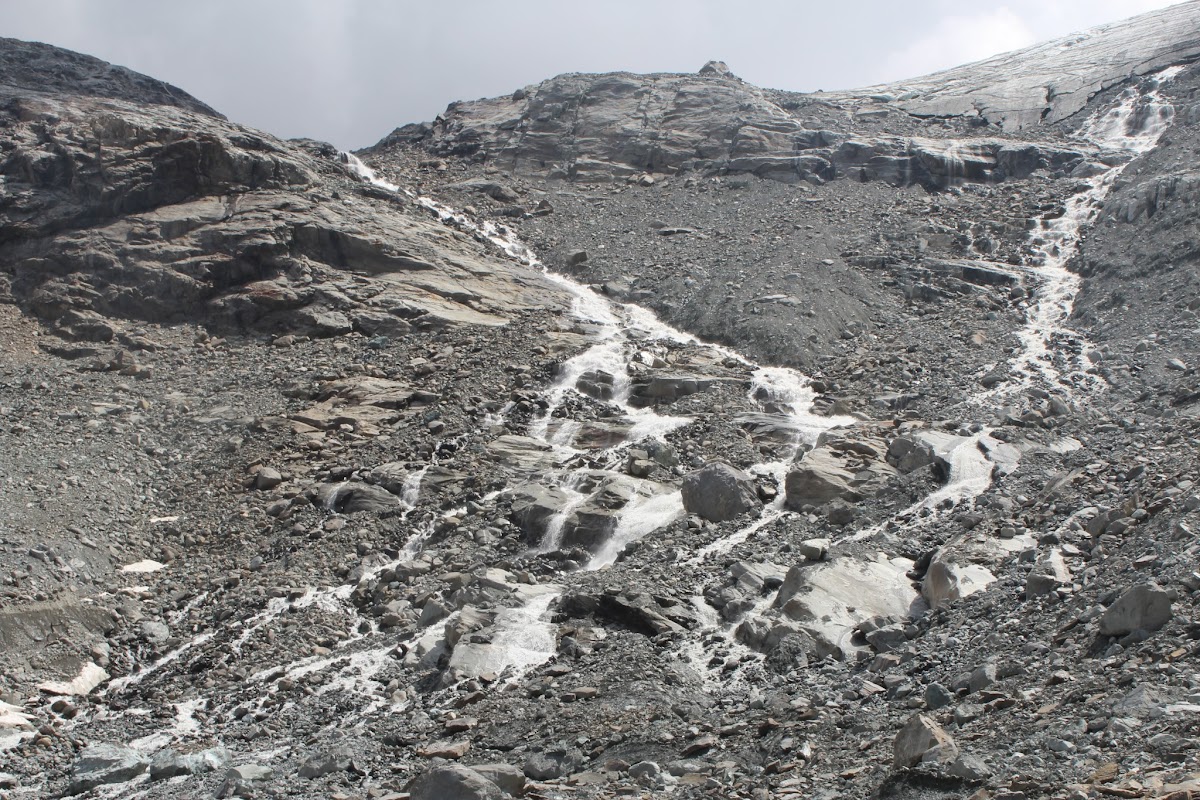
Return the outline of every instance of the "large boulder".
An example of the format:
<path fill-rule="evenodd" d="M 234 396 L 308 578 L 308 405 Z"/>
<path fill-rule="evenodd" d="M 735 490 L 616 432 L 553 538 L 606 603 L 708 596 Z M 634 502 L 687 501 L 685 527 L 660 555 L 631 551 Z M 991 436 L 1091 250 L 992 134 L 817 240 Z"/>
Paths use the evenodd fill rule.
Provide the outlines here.
<path fill-rule="evenodd" d="M 921 763 L 951 764 L 959 757 L 959 750 L 953 739 L 931 718 L 923 714 L 917 714 L 910 719 L 901 730 L 894 741 L 894 751 L 893 766 L 898 769 L 909 768 Z"/>
<path fill-rule="evenodd" d="M 659 374 L 651 374 L 634 380 L 630 387 L 630 404 L 638 407 L 672 403 L 689 395 L 709 390 L 721 380 L 713 377 L 682 374 L 667 375 Z"/>
<path fill-rule="evenodd" d="M 935 609 L 981 590 L 996 580 L 994 574 L 986 567 L 967 560 L 968 552 L 960 548 L 940 548 L 932 558 L 922 582 L 922 595 L 931 607 Z"/>
<path fill-rule="evenodd" d="M 570 496 L 560 488 L 531 483 L 520 487 L 512 493 L 511 512 L 511 519 L 525 534 L 527 541 L 534 543 L 540 542 L 545 535 L 551 520 L 570 500 Z"/>
<path fill-rule="evenodd" d="M 401 510 L 400 498 L 381 487 L 359 482 L 333 484 L 323 484 L 317 488 L 317 499 L 322 506 L 337 513 L 349 513 L 366 512 L 377 513 Z"/>
<path fill-rule="evenodd" d="M 150 767 L 150 760 L 143 754 L 127 746 L 109 743 L 96 743 L 88 746 L 82 751 L 74 766 L 72 779 L 67 790 L 67 794 L 78 794 L 102 785 L 127 782 L 140 775 Z"/>
<path fill-rule="evenodd" d="M 456 764 L 443 764 L 432 767 L 413 781 L 407 788 L 413 800 L 501 800 L 503 794 L 499 787 L 468 767 Z"/>
<path fill-rule="evenodd" d="M 1152 582 L 1143 582 L 1124 591 L 1113 604 L 1109 606 L 1099 620 L 1100 634 L 1108 636 L 1118 636 L 1127 634 L 1137 630 L 1156 631 L 1165 625 L 1171 618 L 1173 614 L 1172 608 L 1173 594 Z"/>
<path fill-rule="evenodd" d="M 733 519 L 747 512 L 761 507 L 753 478 L 747 474 L 727 464 L 718 462 L 691 473 L 684 478 L 682 486 L 682 496 L 685 510 L 714 522 L 721 522 Z"/>
<path fill-rule="evenodd" d="M 822 506 L 835 500 L 840 500 L 852 503 L 877 495 L 897 474 L 896 469 L 883 460 L 870 458 L 824 446 L 808 452 L 798 465 L 788 473 L 785 483 L 787 507 L 798 510 L 806 506 Z"/>
<path fill-rule="evenodd" d="M 222 747 L 216 747 L 197 752 L 182 754 L 168 747 L 156 753 L 150 766 L 150 775 L 152 781 L 163 780 L 183 775 L 198 775 L 213 772 L 225 766 L 232 759 L 229 751 Z"/>
<path fill-rule="evenodd" d="M 943 478 L 949 475 L 950 467 L 948 455 L 956 445 L 961 442 L 961 438 L 950 432 L 924 429 L 907 432 L 890 441 L 886 460 L 904 474 L 926 467 L 933 466 Z"/>
<path fill-rule="evenodd" d="M 472 769 L 486 779 L 497 785 L 501 790 L 510 795 L 517 796 L 524 793 L 526 782 L 526 777 L 521 769 L 509 764 L 500 763 L 473 765 Z"/>

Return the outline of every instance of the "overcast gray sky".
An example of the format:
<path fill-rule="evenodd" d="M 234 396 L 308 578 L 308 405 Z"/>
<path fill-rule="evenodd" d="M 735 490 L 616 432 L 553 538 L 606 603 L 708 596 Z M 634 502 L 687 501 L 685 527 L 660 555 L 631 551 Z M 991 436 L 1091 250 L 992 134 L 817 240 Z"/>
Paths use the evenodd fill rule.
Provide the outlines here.
<path fill-rule="evenodd" d="M 200 0 L 0 0 L 0 35 L 42 41 L 94 55 L 178 85 L 235 120 L 284 137 L 309 136 L 352 149 L 370 145 L 401 124 L 432 119 L 452 100 L 497 96 L 563 72 L 690 72 L 712 59 L 723 59 L 737 75 L 757 85 L 801 91 L 849 88 L 920 75 L 1172 4 L 1174 0 L 903 0 L 846 0 L 836 3 L 778 0 L 506 0 Z"/>

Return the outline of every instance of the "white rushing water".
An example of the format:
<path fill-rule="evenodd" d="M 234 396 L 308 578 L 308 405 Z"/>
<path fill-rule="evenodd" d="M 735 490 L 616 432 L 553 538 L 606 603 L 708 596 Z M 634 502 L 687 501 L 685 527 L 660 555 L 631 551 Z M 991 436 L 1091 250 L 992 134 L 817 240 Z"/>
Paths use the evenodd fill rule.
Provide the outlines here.
<path fill-rule="evenodd" d="M 1017 380 L 977 395 L 974 402 L 980 403 L 1000 394 L 1013 394 L 1039 384 L 1074 395 L 1073 379 L 1088 388 L 1100 388 L 1099 380 L 1085 374 L 1082 356 L 1060 352 L 1057 342 L 1081 337 L 1068 326 L 1082 279 L 1066 266 L 1077 250 L 1083 233 L 1094 220 L 1113 184 L 1132 158 L 1152 149 L 1173 120 L 1174 109 L 1158 90 L 1183 69 L 1173 66 L 1147 79 L 1150 88 L 1145 92 L 1129 86 L 1122 94 L 1116 105 L 1091 117 L 1075 135 L 1082 141 L 1128 159 L 1090 179 L 1089 188 L 1068 198 L 1062 215 L 1053 219 L 1040 220 L 1030 239 L 1036 250 L 1033 264 L 1027 269 L 1037 282 L 1036 301 L 1018 335 L 1022 349 L 1008 364 Z M 1066 362 L 1066 376 L 1054 362 L 1057 354 Z"/>
<path fill-rule="evenodd" d="M 857 419 L 847 416 L 821 416 L 813 413 L 812 405 L 816 395 L 807 378 L 793 370 L 777 367 L 760 367 L 754 372 L 749 397 L 777 418 L 777 426 L 787 431 L 790 437 L 777 460 L 754 465 L 749 469 L 754 474 L 770 476 L 778 488 L 778 494 L 755 521 L 728 536 L 716 540 L 701 548 L 688 563 L 696 566 L 712 556 L 726 553 L 772 523 L 790 513 L 785 507 L 786 497 L 784 489 L 786 476 L 803 447 L 814 445 L 821 433 L 832 428 L 854 424 Z"/>
<path fill-rule="evenodd" d="M 556 413 L 573 395 L 583 395 L 579 383 L 585 379 L 608 387 L 605 402 L 616 407 L 628 430 L 623 441 L 596 455 L 599 461 L 617 464 L 621 452 L 645 439 L 662 437 L 692 421 L 687 417 L 660 414 L 652 407 L 640 408 L 630 404 L 631 380 L 629 365 L 647 346 L 657 341 L 703 348 L 714 356 L 753 370 L 750 399 L 789 436 L 775 461 L 755 465 L 750 471 L 773 478 L 779 488 L 777 499 L 754 524 L 705 548 L 696 560 L 730 549 L 758 529 L 786 514 L 782 480 L 802 447 L 813 444 L 821 432 L 838 425 L 854 423 L 853 418 L 820 416 L 811 412 L 815 394 L 806 375 L 783 367 L 761 367 L 732 349 L 703 342 L 662 322 L 648 310 L 632 304 L 614 303 L 591 288 L 550 270 L 510 231 L 489 221 L 477 222 L 429 198 L 418 197 L 381 178 L 351 154 L 346 156 L 350 169 L 365 180 L 385 190 L 404 194 L 448 223 L 486 239 L 507 254 L 538 270 L 572 297 L 571 315 L 591 337 L 591 346 L 566 361 L 546 396 L 547 410 L 529 426 L 528 433 L 566 455 L 575 453 L 571 445 L 580 425 L 556 419 Z M 626 547 L 678 519 L 684 512 L 680 491 L 637 493 L 618 513 L 616 528 L 584 567 L 600 570 L 614 563 Z M 546 614 L 555 597 L 537 596 L 538 614 L 528 601 L 525 611 L 506 618 L 504 629 L 493 634 L 493 647 L 526 653 L 525 639 L 545 642 Z M 581 476 L 567 469 L 549 476 L 548 480 L 565 494 L 566 500 L 549 522 L 545 536 L 534 552 L 548 552 L 558 549 L 571 515 L 590 499 Z M 554 652 L 550 648 L 540 653 L 542 662 Z M 533 632 L 522 630 L 521 619 L 529 625 Z"/>
<path fill-rule="evenodd" d="M 611 381 L 611 397 L 605 400 L 618 414 L 605 420 L 626 430 L 624 440 L 594 455 L 600 463 L 616 465 L 624 451 L 647 438 L 662 438 L 692 420 L 631 405 L 631 365 L 657 343 L 703 348 L 752 372 L 751 400 L 787 437 L 772 460 L 754 465 L 750 471 L 774 480 L 779 490 L 776 499 L 750 524 L 700 549 L 688 563 L 695 565 L 724 554 L 789 513 L 784 504 L 784 477 L 802 450 L 831 427 L 853 423 L 854 419 L 813 414 L 814 393 L 806 376 L 791 369 L 759 366 L 732 349 L 702 342 L 665 324 L 643 307 L 612 302 L 589 287 L 549 271 L 511 231 L 490 221 L 478 222 L 429 198 L 420 197 L 379 177 L 353 156 L 346 156 L 350 170 L 377 187 L 407 197 L 448 224 L 475 235 L 542 273 L 571 297 L 570 315 L 591 341 L 587 348 L 566 362 L 545 398 L 548 408 L 530 425 L 529 434 L 564 454 L 579 454 L 573 447 L 582 425 L 555 413 L 580 392 L 581 379 Z M 1080 280 L 1065 267 L 1125 165 L 1121 163 L 1092 178 L 1088 189 L 1068 199 L 1062 217 L 1043 221 L 1031 237 L 1037 259 L 1027 270 L 1038 283 L 1036 301 L 1019 336 L 1021 349 L 1008 365 L 1016 380 L 971 398 L 977 404 L 1040 384 L 1069 392 L 1071 384 L 1086 380 L 1079 357 L 1055 363 L 1057 342 L 1076 335 L 1068 326 Z M 376 708 L 383 704 L 375 677 L 395 658 L 395 642 L 362 649 L 360 641 L 377 633 L 376 622 L 361 617 L 348 599 L 355 587 L 348 585 L 311 590 L 296 600 L 272 598 L 262 612 L 242 622 L 232 648 L 237 653 L 259 629 L 283 613 L 306 609 L 341 616 L 358 629 L 329 655 L 304 658 L 254 675 L 259 682 L 280 674 L 299 677 L 327 669 L 331 674 L 318 693 L 340 689 L 372 698 L 365 707 Z M 524 593 L 521 605 L 498 610 L 491 629 L 490 665 L 513 680 L 554 655 L 557 631 L 550 618 L 561 587 L 546 584 Z M 1148 93 L 1128 89 L 1114 107 L 1088 120 L 1076 135 L 1104 150 L 1131 157 L 1150 149 L 1170 124 L 1173 112 L 1157 90 L 1178 72 L 1167 69 L 1151 79 Z M 928 523 L 930 516 L 974 500 L 991 485 L 993 465 L 988 449 L 997 444 L 986 428 L 962 439 L 949 453 L 950 475 L 945 486 L 896 515 L 901 525 Z M 685 511 L 678 490 L 637 492 L 618 514 L 615 531 L 586 564 L 587 569 L 603 569 L 617 561 L 626 547 L 679 519 Z M 571 514 L 590 499 L 579 473 L 562 469 L 544 479 L 564 490 L 568 499 L 552 521 L 540 551 L 557 550 Z M 215 630 L 198 633 L 138 672 L 111 682 L 105 691 L 118 694 L 213 638 Z M 173 725 L 145 743 L 156 746 L 196 733 L 194 712 L 204 700 L 196 698 L 182 702 Z M 437 517 L 415 527 L 397 559 L 366 571 L 364 580 L 417 557 L 435 528 Z M 407 475 L 398 502 L 405 517 L 415 509 L 428 465 Z M 952 181 L 964 172 L 957 144 L 947 151 Z M 706 614 L 709 623 L 701 637 L 724 629 L 716 614 Z M 854 539 L 874 535 L 882 526 L 858 533 Z M 205 599 L 201 594 L 176 621 Z M 761 611 L 769 605 L 769 596 L 760 599 Z M 696 657 L 707 652 L 697 644 Z"/>

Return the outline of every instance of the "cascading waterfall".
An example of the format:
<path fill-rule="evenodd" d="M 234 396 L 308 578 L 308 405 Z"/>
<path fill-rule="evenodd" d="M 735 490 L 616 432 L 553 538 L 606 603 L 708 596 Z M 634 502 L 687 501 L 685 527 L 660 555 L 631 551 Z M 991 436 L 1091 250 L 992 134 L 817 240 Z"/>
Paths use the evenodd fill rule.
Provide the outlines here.
<path fill-rule="evenodd" d="M 792 435 L 775 460 L 753 466 L 752 471 L 773 477 L 779 486 L 802 446 L 813 443 L 822 431 L 854 420 L 816 416 L 810 411 L 813 395 L 804 376 L 782 368 L 761 368 L 731 350 L 707 345 L 662 323 L 641 307 L 613 303 L 567 277 L 551 273 L 511 232 L 490 222 L 477 223 L 429 198 L 419 198 L 378 177 L 353 156 L 347 158 L 352 170 L 376 186 L 407 195 L 444 221 L 479 235 L 513 257 L 537 269 L 573 296 L 571 314 L 592 333 L 593 345 L 567 362 L 547 397 L 547 410 L 529 426 L 531 435 L 555 447 L 569 450 L 574 433 L 564 425 L 551 432 L 554 415 L 586 375 L 607 375 L 613 382 L 609 401 L 634 428 L 625 442 L 608 449 L 616 452 L 645 435 L 661 435 L 689 422 L 686 418 L 663 417 L 650 409 L 635 409 L 628 406 L 628 364 L 638 346 L 634 331 L 644 339 L 658 339 L 704 346 L 755 369 L 751 397 L 767 412 L 781 416 Z M 1011 371 L 1021 378 L 1017 386 L 1003 389 L 1006 394 L 1043 381 L 1055 386 L 1064 383 L 1050 356 L 1055 338 L 1065 335 L 1079 281 L 1065 266 L 1122 167 L 1117 165 L 1094 180 L 1090 189 L 1069 199 L 1064 216 L 1047 222 L 1034 234 L 1040 262 L 1031 269 L 1041 281 L 1036 304 L 1020 336 L 1022 351 L 1011 361 Z M 1156 76 L 1150 93 L 1127 92 L 1117 107 L 1090 120 L 1078 135 L 1100 146 L 1136 154 L 1152 147 L 1171 120 L 1170 108 L 1155 90 L 1175 74 L 1169 69 Z M 951 472 L 945 486 L 902 512 L 897 518 L 915 521 L 926 509 L 933 513 L 971 501 L 991 485 L 993 464 L 981 443 L 993 442 L 985 428 L 963 439 L 947 454 Z M 586 566 L 597 570 L 614 562 L 624 547 L 676 518 L 683 510 L 676 493 L 630 500 L 620 518 L 614 535 Z M 715 554 L 726 552 L 787 513 L 782 490 L 769 507 L 750 525 L 701 549 L 689 562 L 696 565 Z M 537 596 L 539 613 L 530 617 L 531 601 L 508 617 L 500 638 L 529 636 L 546 642 L 546 614 L 555 598 Z M 541 549 L 556 548 L 568 516 L 588 498 L 563 474 L 558 479 L 574 493 L 554 519 Z M 951 179 L 961 176 L 961 152 L 953 145 L 946 153 Z M 973 398 L 977 404 L 1001 390 L 990 390 Z M 877 534 L 881 526 L 858 533 L 854 538 Z"/>
<path fill-rule="evenodd" d="M 1125 90 L 1116 106 L 1092 116 L 1075 135 L 1079 140 L 1126 156 L 1130 159 L 1109 169 L 1092 179 L 1088 189 L 1069 198 L 1060 217 L 1040 222 L 1040 227 L 1030 237 L 1036 249 L 1035 264 L 1028 269 L 1038 281 L 1036 302 L 1025 325 L 1017 334 L 1021 344 L 1020 352 L 1010 362 L 1010 371 L 1018 380 L 978 394 L 974 399 L 977 404 L 998 395 L 1011 395 L 1040 383 L 1070 395 L 1074 393 L 1071 383 L 1055 364 L 1056 341 L 1079 337 L 1068 325 L 1081 284 L 1080 277 L 1066 267 L 1076 252 L 1084 230 L 1091 224 L 1116 180 L 1133 158 L 1152 149 L 1173 120 L 1174 109 L 1158 90 L 1177 75 L 1183 67 L 1170 67 L 1148 78 L 1149 89 L 1144 92 L 1132 87 Z M 1081 354 L 1065 354 L 1068 375 L 1092 388 L 1102 388 L 1100 380 L 1085 373 Z"/>
<path fill-rule="evenodd" d="M 782 480 L 803 444 L 811 445 L 823 430 L 855 421 L 847 417 L 822 417 L 810 410 L 815 395 L 805 375 L 783 367 L 760 367 L 730 348 L 701 342 L 696 337 L 670 327 L 640 306 L 611 302 L 588 287 L 550 271 L 511 232 L 488 221 L 477 223 L 431 199 L 415 196 L 382 179 L 351 154 L 346 157 L 351 170 L 377 187 L 406 195 L 444 221 L 481 236 L 512 257 L 537 269 L 572 296 L 571 315 L 591 332 L 594 344 L 565 363 L 546 397 L 547 409 L 529 426 L 528 434 L 562 451 L 571 452 L 571 430 L 564 424 L 553 430 L 555 413 L 573 393 L 580 393 L 579 382 L 586 376 L 604 375 L 611 379 L 611 396 L 604 401 L 618 409 L 620 416 L 630 427 L 624 441 L 599 455 L 615 462 L 619 452 L 646 438 L 660 437 L 691 422 L 690 418 L 658 414 L 653 408 L 635 408 L 630 405 L 629 362 L 646 342 L 661 341 L 703 347 L 716 355 L 753 369 L 751 397 L 764 411 L 777 417 L 791 436 L 776 461 L 753 466 L 751 471 L 774 477 L 781 489 L 778 499 L 756 523 L 746 529 L 742 538 L 784 514 Z M 678 518 L 684 511 L 679 491 L 635 496 L 620 512 L 615 531 L 584 568 L 593 570 L 612 565 L 627 546 Z M 560 547 L 562 533 L 570 515 L 590 498 L 578 490 L 582 480 L 565 472 L 552 477 L 570 498 L 551 520 L 545 538 L 535 552 L 546 552 Z M 526 635 L 510 624 L 492 641 L 505 649 L 505 637 Z M 734 546 L 740 533 L 707 548 L 704 555 Z M 546 625 L 543 613 L 535 617 L 517 616 L 535 627 Z M 553 599 L 537 598 L 548 609 Z"/>
<path fill-rule="evenodd" d="M 428 464 L 413 472 L 408 474 L 402 484 L 401 497 L 401 501 L 406 513 L 415 508 L 419 497 L 421 484 L 430 466 Z"/>

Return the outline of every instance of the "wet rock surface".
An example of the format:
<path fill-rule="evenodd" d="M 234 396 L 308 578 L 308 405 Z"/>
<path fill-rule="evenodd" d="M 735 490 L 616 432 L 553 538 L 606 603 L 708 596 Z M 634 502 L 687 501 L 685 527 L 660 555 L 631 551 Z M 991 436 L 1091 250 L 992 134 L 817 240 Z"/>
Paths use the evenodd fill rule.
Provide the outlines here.
<path fill-rule="evenodd" d="M 1110 86 L 1070 116 L 1010 132 L 988 112 L 930 120 L 888 99 L 882 116 L 747 86 L 716 63 L 695 77 L 569 77 L 533 94 L 458 106 L 435 128 L 392 137 L 367 154 L 378 175 L 316 143 L 284 143 L 244 130 L 158 84 L 72 55 L 5 45 L 10 120 L 0 225 L 0 476 L 0 792 L 18 796 L 457 797 L 1185 797 L 1198 789 L 1194 722 L 1200 710 L 1195 425 L 1189 391 L 1192 252 L 1186 241 L 1196 68 Z M 550 109 L 551 92 L 572 85 L 612 125 L 644 81 L 651 99 L 676 91 L 675 126 L 719 133 L 705 165 L 643 160 L 643 136 L 595 128 L 597 162 L 554 173 L 567 108 Z M 825 129 L 841 155 L 776 167 L 771 117 L 785 139 Z M 89 141 L 127 149 L 110 177 L 137 209 L 104 195 Z M 500 116 L 537 105 L 540 134 L 514 138 Z M 1163 25 L 1148 49 L 1189 53 L 1189 38 Z M 726 138 L 730 102 L 764 125 Z M 78 184 L 61 178 L 58 152 L 78 164 Z M 1170 17 L 1177 31 L 1196 13 L 1192 3 Z M 49 57 L 56 83 L 31 84 Z M 153 172 L 165 158 L 188 174 Z M 59 146 L 37 153 L 39 130 Z"/>

